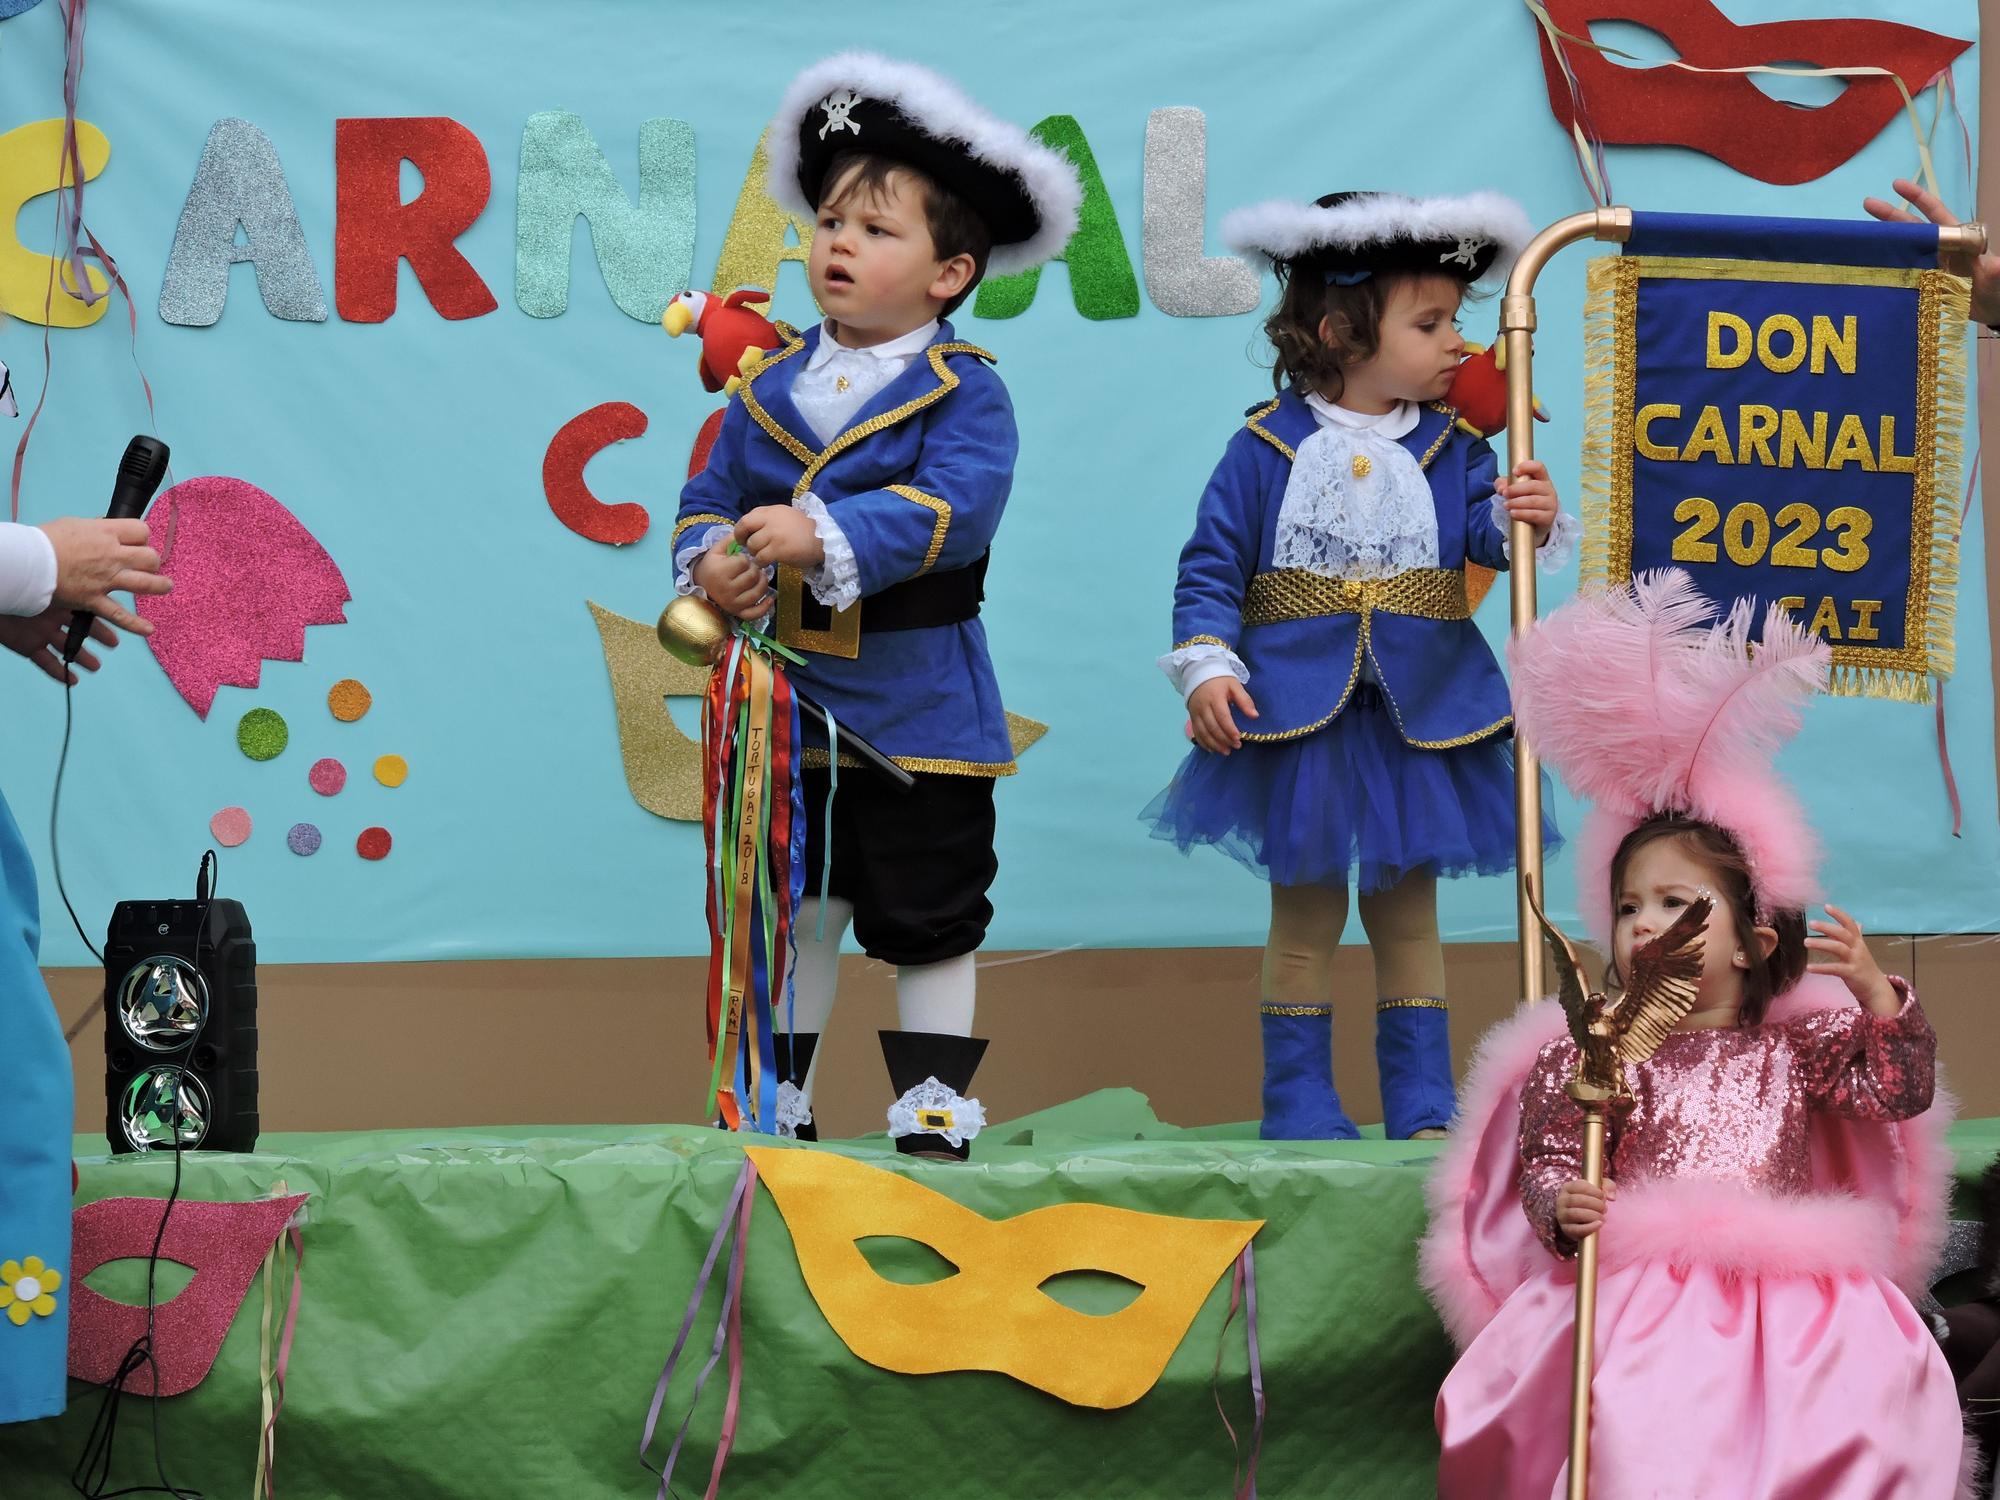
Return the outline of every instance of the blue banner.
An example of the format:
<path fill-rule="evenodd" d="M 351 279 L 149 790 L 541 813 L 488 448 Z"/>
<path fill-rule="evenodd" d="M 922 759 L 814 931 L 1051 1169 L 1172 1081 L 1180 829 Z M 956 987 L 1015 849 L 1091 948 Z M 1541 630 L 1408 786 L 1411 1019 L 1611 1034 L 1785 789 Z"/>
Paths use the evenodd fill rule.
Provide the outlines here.
<path fill-rule="evenodd" d="M 1593 264 L 1589 282 L 1584 577 L 1613 583 L 1656 567 L 1681 566 L 1722 605 L 1743 597 L 1785 607 L 1834 646 L 1833 692 L 1921 701 L 1952 668 L 1965 375 L 1966 284 L 1937 268 L 1935 227 L 1638 214 L 1628 253 Z M 1850 263 L 1769 258 L 1812 255 L 1817 246 L 1839 250 Z M 1910 264 L 1928 241 L 1930 268 Z"/>

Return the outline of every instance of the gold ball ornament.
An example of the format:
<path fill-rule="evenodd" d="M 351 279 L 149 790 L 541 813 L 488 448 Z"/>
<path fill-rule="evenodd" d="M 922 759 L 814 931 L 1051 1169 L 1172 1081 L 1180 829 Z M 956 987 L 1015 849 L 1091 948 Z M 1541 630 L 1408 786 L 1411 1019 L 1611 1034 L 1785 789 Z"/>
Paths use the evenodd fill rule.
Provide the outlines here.
<path fill-rule="evenodd" d="M 675 598 L 660 615 L 656 634 L 667 653 L 688 665 L 700 667 L 712 665 L 727 651 L 730 633 L 726 618 L 713 604 L 690 595 Z"/>

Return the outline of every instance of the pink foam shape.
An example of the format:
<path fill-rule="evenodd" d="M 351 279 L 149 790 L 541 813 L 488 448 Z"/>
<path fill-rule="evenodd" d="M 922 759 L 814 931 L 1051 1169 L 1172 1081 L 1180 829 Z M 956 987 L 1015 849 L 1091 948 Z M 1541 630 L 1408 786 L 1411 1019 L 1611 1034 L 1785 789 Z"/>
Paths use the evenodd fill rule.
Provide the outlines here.
<path fill-rule="evenodd" d="M 221 685 L 258 686 L 263 660 L 303 661 L 306 626 L 345 623 L 344 604 L 352 597 L 339 568 L 314 536 L 282 503 L 249 481 L 210 474 L 181 481 L 156 499 L 148 515 L 152 546 L 167 558 L 163 569 L 176 584 L 170 595 L 141 597 L 136 611 L 156 626 L 147 644 L 179 693 L 204 720 Z M 166 546 L 170 523 L 174 534 L 170 553 Z"/>

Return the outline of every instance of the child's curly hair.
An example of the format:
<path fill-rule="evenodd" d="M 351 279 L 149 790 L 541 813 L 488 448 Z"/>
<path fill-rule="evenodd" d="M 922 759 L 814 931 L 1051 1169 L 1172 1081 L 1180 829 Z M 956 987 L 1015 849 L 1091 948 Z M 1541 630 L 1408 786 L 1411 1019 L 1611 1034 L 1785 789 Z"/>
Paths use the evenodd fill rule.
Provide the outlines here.
<path fill-rule="evenodd" d="M 1287 385 L 1337 401 L 1345 386 L 1344 366 L 1363 363 L 1379 352 L 1381 320 L 1396 290 L 1404 283 L 1432 273 L 1386 269 L 1351 285 L 1324 282 L 1322 272 L 1312 264 L 1279 261 L 1274 268 L 1281 289 L 1278 304 L 1264 323 L 1264 332 L 1277 353 L 1272 373 L 1274 389 L 1282 391 Z M 1472 301 L 1483 295 L 1465 286 L 1463 300 Z M 1331 343 L 1321 338 L 1322 320 L 1333 334 Z"/>

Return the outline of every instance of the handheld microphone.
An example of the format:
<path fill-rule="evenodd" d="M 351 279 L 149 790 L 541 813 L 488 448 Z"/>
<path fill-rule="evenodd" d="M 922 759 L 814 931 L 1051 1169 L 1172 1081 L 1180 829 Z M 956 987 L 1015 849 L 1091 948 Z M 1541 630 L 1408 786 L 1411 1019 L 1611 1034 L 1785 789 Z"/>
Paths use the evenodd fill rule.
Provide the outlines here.
<path fill-rule="evenodd" d="M 110 503 L 106 513 L 107 519 L 137 519 L 141 517 L 166 473 L 169 460 L 169 447 L 152 436 L 138 435 L 131 440 L 120 462 Z M 62 656 L 66 666 L 73 663 L 87 640 L 94 618 L 91 611 L 79 609 L 73 612 Z"/>

